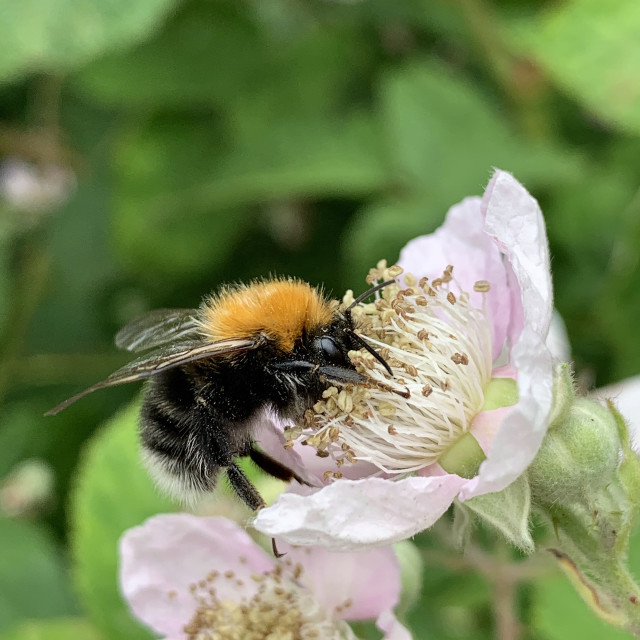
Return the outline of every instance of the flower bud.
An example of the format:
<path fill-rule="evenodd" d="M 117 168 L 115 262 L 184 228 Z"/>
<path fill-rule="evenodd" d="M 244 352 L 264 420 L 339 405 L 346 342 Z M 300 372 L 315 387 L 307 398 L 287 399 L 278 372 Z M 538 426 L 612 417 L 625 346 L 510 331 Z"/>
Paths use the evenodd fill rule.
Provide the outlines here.
<path fill-rule="evenodd" d="M 609 401 L 606 407 L 584 399 L 574 401 L 566 420 L 556 423 L 556 428 L 549 431 L 542 454 L 534 463 L 531 474 L 537 495 L 537 508 L 553 528 L 549 548 L 579 593 L 596 614 L 609 623 L 640 637 L 640 590 L 628 568 L 629 541 L 640 506 L 640 460 L 631 448 L 625 421 Z M 565 468 L 563 472 L 558 461 L 558 452 L 564 452 Z"/>
<path fill-rule="evenodd" d="M 621 447 L 620 438 L 615 419 L 610 410 L 594 401 L 578 397 L 564 414 L 563 419 L 555 418 L 553 428 L 549 430 L 535 459 L 528 471 L 534 500 L 541 504 L 587 502 L 612 480 L 619 463 Z"/>

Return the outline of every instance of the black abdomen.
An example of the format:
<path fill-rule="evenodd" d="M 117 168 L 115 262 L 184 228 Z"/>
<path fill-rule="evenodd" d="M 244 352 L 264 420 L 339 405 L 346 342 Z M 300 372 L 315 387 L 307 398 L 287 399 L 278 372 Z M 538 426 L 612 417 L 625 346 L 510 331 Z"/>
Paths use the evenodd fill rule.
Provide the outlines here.
<path fill-rule="evenodd" d="M 220 467 L 228 467 L 237 455 L 244 455 L 250 444 L 249 419 L 256 410 L 235 398 L 230 398 L 224 376 L 210 368 L 183 366 L 163 372 L 153 377 L 146 388 L 140 421 L 140 435 L 146 463 L 155 479 L 162 488 L 177 497 L 183 498 L 214 490 Z M 230 400 L 235 411 L 226 410 Z M 242 415 L 239 420 L 238 407 Z"/>
<path fill-rule="evenodd" d="M 147 385 L 140 420 L 140 434 L 145 460 L 153 477 L 162 489 L 175 496 L 184 499 L 214 489 L 218 470 L 216 465 L 203 447 L 199 436 L 202 420 L 201 411 L 197 410 L 197 386 L 188 369 L 179 367 L 156 375 Z"/>

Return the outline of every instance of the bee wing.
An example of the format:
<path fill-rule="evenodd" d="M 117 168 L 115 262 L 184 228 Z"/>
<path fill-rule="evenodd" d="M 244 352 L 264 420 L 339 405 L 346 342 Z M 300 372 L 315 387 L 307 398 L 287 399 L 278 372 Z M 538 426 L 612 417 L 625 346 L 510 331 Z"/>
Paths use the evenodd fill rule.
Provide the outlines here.
<path fill-rule="evenodd" d="M 133 361 L 114 372 L 110 376 L 66 400 L 47 412 L 46 416 L 55 415 L 79 399 L 92 392 L 100 389 L 145 379 L 162 372 L 193 361 L 224 356 L 251 349 L 257 347 L 260 343 L 260 339 L 227 340 L 210 343 L 195 342 L 175 344 L 155 351 Z"/>
<path fill-rule="evenodd" d="M 136 352 L 178 341 L 196 340 L 200 337 L 196 309 L 157 309 L 135 319 L 118 332 L 115 337 L 115 343 L 118 348 Z"/>

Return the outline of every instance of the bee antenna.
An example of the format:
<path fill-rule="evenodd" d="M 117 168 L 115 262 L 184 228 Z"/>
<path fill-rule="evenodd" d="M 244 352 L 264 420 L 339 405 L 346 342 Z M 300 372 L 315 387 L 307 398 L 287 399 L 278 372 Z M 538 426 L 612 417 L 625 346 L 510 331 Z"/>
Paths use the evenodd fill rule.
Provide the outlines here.
<path fill-rule="evenodd" d="M 396 282 L 396 279 L 391 279 L 384 282 L 378 284 L 374 286 L 357 297 L 347 308 L 345 312 L 349 313 L 353 307 L 354 307 L 362 301 L 374 293 Z"/>
<path fill-rule="evenodd" d="M 370 345 L 359 335 L 353 331 L 349 331 L 349 333 L 353 339 L 372 355 L 376 359 L 381 363 L 392 377 L 394 375 L 391 368 L 384 358 Z"/>

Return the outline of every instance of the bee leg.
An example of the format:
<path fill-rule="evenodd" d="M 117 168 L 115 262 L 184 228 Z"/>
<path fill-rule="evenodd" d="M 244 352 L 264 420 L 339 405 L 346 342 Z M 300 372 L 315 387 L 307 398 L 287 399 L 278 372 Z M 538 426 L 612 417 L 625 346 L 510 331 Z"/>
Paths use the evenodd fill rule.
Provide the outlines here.
<path fill-rule="evenodd" d="M 227 476 L 232 487 L 235 492 L 250 509 L 256 511 L 265 506 L 265 502 L 251 482 L 236 464 L 232 463 L 226 469 Z"/>
<path fill-rule="evenodd" d="M 256 511 L 264 507 L 266 504 L 254 486 L 238 466 L 234 463 L 227 467 L 227 476 L 233 488 L 237 494 L 252 510 Z M 273 463 L 277 466 L 279 470 L 285 469 L 290 475 L 290 477 L 297 477 L 293 472 L 268 456 L 250 447 L 248 454 L 255 463 L 269 473 L 274 475 L 272 471 L 265 469 L 261 464 L 257 463 L 252 453 L 262 455 L 267 460 Z M 275 538 L 271 538 L 273 555 L 278 559 L 287 554 L 279 552 Z M 262 461 L 264 459 L 257 457 Z"/>
<path fill-rule="evenodd" d="M 278 559 L 283 557 L 287 554 L 279 552 L 276 542 L 276 541 L 275 537 L 271 539 L 272 545 L 272 549 L 274 556 Z"/>
<path fill-rule="evenodd" d="M 251 446 L 246 453 L 256 465 L 268 474 L 280 480 L 287 482 L 294 480 L 303 485 L 312 486 L 289 468 L 275 459 L 261 451 Z"/>

